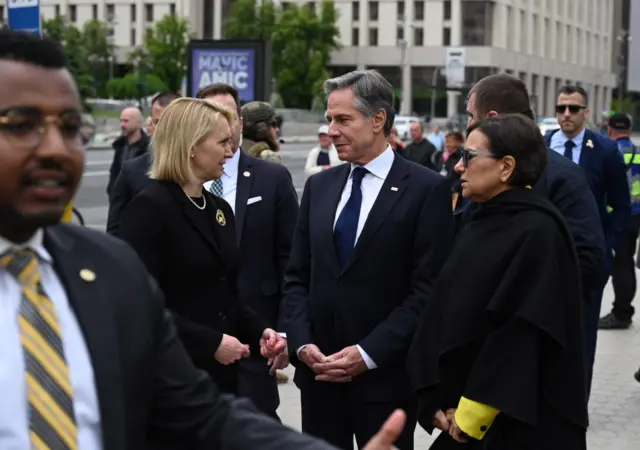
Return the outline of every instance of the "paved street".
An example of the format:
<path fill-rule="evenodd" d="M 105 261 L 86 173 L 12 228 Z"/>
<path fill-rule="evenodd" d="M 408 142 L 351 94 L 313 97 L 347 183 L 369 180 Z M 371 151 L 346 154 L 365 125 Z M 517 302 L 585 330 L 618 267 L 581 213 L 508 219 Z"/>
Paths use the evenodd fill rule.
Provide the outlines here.
<path fill-rule="evenodd" d="M 640 384 L 633 379 L 633 373 L 640 365 L 640 325 L 625 331 L 609 331 L 600 333 L 593 390 L 590 404 L 591 416 L 591 424 L 588 436 L 590 450 L 640 450 Z M 87 165 L 83 184 L 76 198 L 76 204 L 84 216 L 88 225 L 104 229 L 108 206 L 105 190 L 113 151 L 99 150 L 87 151 Z M 282 151 L 284 162 L 291 172 L 297 190 L 301 195 L 305 179 L 303 169 L 307 152 L 314 144 L 284 144 Z M 299 402 L 298 392 L 291 381 L 285 385 L 281 385 L 281 403 L 280 414 L 285 424 L 295 428 L 300 427 Z M 416 431 L 417 449 L 426 449 L 433 439 L 421 430 Z M 607 312 L 611 309 L 612 293 L 609 286 L 605 293 L 603 312 Z M 288 373 L 293 374 L 289 368 Z"/>

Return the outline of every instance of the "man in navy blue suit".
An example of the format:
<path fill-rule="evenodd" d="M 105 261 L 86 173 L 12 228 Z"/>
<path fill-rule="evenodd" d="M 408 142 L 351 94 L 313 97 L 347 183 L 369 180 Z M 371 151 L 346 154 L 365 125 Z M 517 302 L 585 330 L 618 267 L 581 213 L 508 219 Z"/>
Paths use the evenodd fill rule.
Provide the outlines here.
<path fill-rule="evenodd" d="M 597 205 L 605 237 L 607 248 L 604 270 L 600 278 L 600 287 L 590 290 L 586 313 L 586 334 L 588 342 L 588 360 L 594 361 L 597 338 L 597 333 L 603 290 L 610 274 L 613 254 L 624 239 L 628 230 L 630 215 L 630 195 L 625 164 L 616 142 L 603 135 L 595 133 L 585 127 L 586 120 L 590 112 L 588 105 L 588 95 L 582 87 L 567 85 L 560 89 L 556 107 L 556 114 L 561 128 L 545 136 L 550 149 L 578 165 L 584 170 Z"/>
<path fill-rule="evenodd" d="M 437 173 L 396 155 L 387 142 L 394 120 L 394 88 L 375 70 L 353 72 L 325 82 L 330 135 L 341 160 L 350 162 L 310 176 L 305 186 L 285 280 L 286 309 L 285 324 L 291 361 L 296 368 L 294 381 L 301 391 L 302 429 L 343 449 L 352 449 L 354 437 L 361 448 L 396 407 L 407 411 L 407 427 L 394 445 L 404 450 L 412 450 L 417 407 L 406 370 L 406 357 L 423 309 L 430 299 L 433 283 L 451 249 L 452 216 L 450 183 Z"/>
<path fill-rule="evenodd" d="M 241 252 L 242 264 L 238 282 L 238 297 L 275 328 L 281 331 L 284 269 L 289 259 L 289 254 L 299 206 L 297 196 L 290 173 L 283 165 L 252 157 L 240 149 L 243 126 L 237 90 L 228 84 L 216 83 L 201 89 L 195 97 L 222 103 L 235 112 L 232 130 L 236 150 L 233 157 L 225 162 L 223 176 L 217 180 L 205 183 L 204 188 L 225 199 L 234 211 L 237 242 Z M 289 364 L 285 353 L 269 367 L 263 358 L 251 358 L 240 361 L 239 371 L 238 396 L 250 398 L 261 411 L 278 420 L 277 409 L 280 403 L 275 371 Z"/>

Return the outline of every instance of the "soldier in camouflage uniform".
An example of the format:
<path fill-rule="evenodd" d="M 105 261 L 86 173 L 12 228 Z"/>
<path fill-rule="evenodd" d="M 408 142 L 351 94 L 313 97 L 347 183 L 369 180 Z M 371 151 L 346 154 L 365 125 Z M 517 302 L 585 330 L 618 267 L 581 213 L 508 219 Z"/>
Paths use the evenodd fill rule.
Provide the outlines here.
<path fill-rule="evenodd" d="M 242 150 L 254 157 L 279 162 L 281 162 L 281 157 L 279 153 L 279 141 L 277 137 L 277 129 L 276 112 L 267 102 L 254 101 L 243 105 L 241 109 L 241 114 L 243 121 Z"/>

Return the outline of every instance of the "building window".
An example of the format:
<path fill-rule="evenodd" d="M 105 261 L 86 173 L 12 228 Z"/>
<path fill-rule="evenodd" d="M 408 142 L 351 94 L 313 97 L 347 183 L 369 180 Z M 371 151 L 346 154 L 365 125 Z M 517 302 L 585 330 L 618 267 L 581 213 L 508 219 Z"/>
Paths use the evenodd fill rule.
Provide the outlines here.
<path fill-rule="evenodd" d="M 154 20 L 154 15 L 153 4 L 145 4 L 145 16 L 146 22 L 153 22 Z"/>
<path fill-rule="evenodd" d="M 369 46 L 377 46 L 378 44 L 378 29 L 376 28 L 370 28 L 369 31 Z"/>
<path fill-rule="evenodd" d="M 92 6 L 92 20 L 98 20 L 98 5 L 94 4 Z"/>
<path fill-rule="evenodd" d="M 55 17 L 59 17 L 60 15 L 60 5 L 58 4 L 56 4 L 54 8 L 54 13 Z"/>
<path fill-rule="evenodd" d="M 368 9 L 369 13 L 368 16 L 370 21 L 377 21 L 379 16 L 379 3 L 376 1 L 371 1 L 370 0 Z"/>
<path fill-rule="evenodd" d="M 445 46 L 451 46 L 451 28 L 447 27 L 445 27 L 444 29 L 443 27 L 443 32 L 442 45 Z"/>
<path fill-rule="evenodd" d="M 403 20 L 405 19 L 405 2 L 403 1 L 398 1 L 397 4 L 397 18 Z"/>
<path fill-rule="evenodd" d="M 170 3 L 169 7 L 170 11 L 169 14 L 173 16 L 177 15 L 176 14 L 176 7 L 175 3 Z"/>
<path fill-rule="evenodd" d="M 290 4 L 289 2 L 281 2 L 281 7 L 282 11 L 284 11 L 289 8 Z"/>
<path fill-rule="evenodd" d="M 0 23 L 4 23 L 4 6 L 2 5 L 0 5 Z"/>
<path fill-rule="evenodd" d="M 359 21 L 360 19 L 360 10 L 359 6 L 360 6 L 359 2 L 355 1 L 353 2 L 352 3 L 352 20 L 355 21 Z"/>
<path fill-rule="evenodd" d="M 77 6 L 75 5 L 69 5 L 68 9 L 69 13 L 69 20 L 72 22 L 76 22 L 77 20 Z"/>
<path fill-rule="evenodd" d="M 316 12 L 316 6 L 315 2 L 309 2 L 308 1 L 307 6 L 310 11 L 311 12 L 315 14 Z"/>
<path fill-rule="evenodd" d="M 462 1 L 461 7 L 462 23 L 462 40 L 461 44 L 464 46 L 490 46 L 493 29 L 492 25 L 493 11 L 493 3 L 488 1 L 472 1 Z M 512 35 L 508 34 L 508 38 Z"/>
<path fill-rule="evenodd" d="M 132 28 L 130 31 L 130 45 L 132 46 L 136 46 L 136 30 Z"/>
<path fill-rule="evenodd" d="M 414 1 L 414 20 L 421 21 L 425 20 L 424 19 L 424 2 L 422 1 Z"/>
<path fill-rule="evenodd" d="M 134 23 L 136 22 L 137 16 L 136 4 L 131 4 L 130 7 L 130 12 L 131 22 Z"/>
<path fill-rule="evenodd" d="M 106 7 L 106 20 L 107 22 L 111 22 L 115 21 L 115 6 L 112 4 L 107 4 Z"/>
<path fill-rule="evenodd" d="M 352 28 L 351 38 L 352 44 L 352 46 L 356 46 L 355 47 L 359 46 L 359 29 L 357 28 Z"/>
<path fill-rule="evenodd" d="M 443 20 L 451 20 L 451 16 L 452 12 L 451 7 L 452 9 L 451 1 L 449 0 L 445 0 L 443 3 Z"/>
<path fill-rule="evenodd" d="M 397 41 L 401 41 L 404 40 L 404 28 L 402 27 L 397 27 L 396 38 Z"/>
<path fill-rule="evenodd" d="M 414 28 L 414 45 L 417 46 L 423 46 L 424 44 L 424 32 L 422 28 Z"/>

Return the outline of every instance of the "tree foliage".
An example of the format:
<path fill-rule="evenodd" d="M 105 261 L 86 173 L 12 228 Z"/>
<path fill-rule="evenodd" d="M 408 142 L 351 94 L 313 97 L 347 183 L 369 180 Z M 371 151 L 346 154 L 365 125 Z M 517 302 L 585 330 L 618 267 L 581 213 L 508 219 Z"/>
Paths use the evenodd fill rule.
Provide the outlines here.
<path fill-rule="evenodd" d="M 155 27 L 148 30 L 146 37 L 146 55 L 145 62 L 151 72 L 165 83 L 167 88 L 178 93 L 180 89 L 186 72 L 187 56 L 187 47 L 189 40 L 189 25 L 185 19 L 171 15 L 167 15 L 156 23 Z"/>
<path fill-rule="evenodd" d="M 90 52 L 85 45 L 83 33 L 72 25 L 68 25 L 63 16 L 59 16 L 54 18 L 42 21 L 42 28 L 44 34 L 60 42 L 67 57 L 70 71 L 73 76 L 85 108 L 89 111 L 90 107 L 86 103 L 86 99 L 96 96 L 95 80 L 91 72 L 91 67 L 89 63 Z"/>
<path fill-rule="evenodd" d="M 332 0 L 325 0 L 319 4 L 321 10 L 317 14 L 307 5 L 300 7 L 295 4 L 290 4 L 284 9 L 278 9 L 271 0 L 263 1 L 258 5 L 256 0 L 238 0 L 233 4 L 223 29 L 225 37 L 240 39 L 264 39 L 270 42 L 272 49 L 272 67 L 278 91 L 284 103 L 288 107 L 308 109 L 322 98 L 322 84 L 329 75 L 327 70 L 333 51 L 339 48 L 339 31 L 336 25 L 338 13 Z"/>
<path fill-rule="evenodd" d="M 138 72 L 132 72 L 121 78 L 112 78 L 107 84 L 107 91 L 109 96 L 118 99 L 125 99 L 140 98 L 149 93 L 158 92 L 167 90 L 165 83 L 155 75 L 149 73 L 145 74 Z"/>

